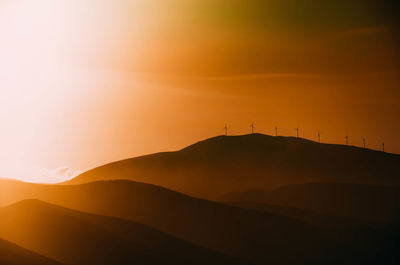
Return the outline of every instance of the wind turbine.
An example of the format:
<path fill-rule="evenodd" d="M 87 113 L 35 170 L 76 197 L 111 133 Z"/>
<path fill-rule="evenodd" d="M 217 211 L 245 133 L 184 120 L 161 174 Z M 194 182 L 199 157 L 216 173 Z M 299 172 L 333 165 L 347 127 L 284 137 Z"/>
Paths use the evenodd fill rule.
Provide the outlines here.
<path fill-rule="evenodd" d="M 297 128 L 295 129 L 297 134 L 297 138 L 299 138 L 299 128 Z"/>
<path fill-rule="evenodd" d="M 250 125 L 252 134 L 254 134 L 254 122 Z"/>
<path fill-rule="evenodd" d="M 228 128 L 226 123 L 224 128 L 223 128 L 225 132 L 225 136 L 229 135 L 228 134 Z"/>
<path fill-rule="evenodd" d="M 278 128 L 279 127 L 275 126 L 275 135 L 278 136 Z"/>
<path fill-rule="evenodd" d="M 346 145 L 348 145 L 348 142 L 349 138 L 346 134 L 345 139 L 346 141 Z"/>
<path fill-rule="evenodd" d="M 385 143 L 383 141 L 382 146 L 382 151 L 385 152 Z"/>
<path fill-rule="evenodd" d="M 367 139 L 363 138 L 363 147 L 365 150 L 366 146 L 366 140 Z"/>
<path fill-rule="evenodd" d="M 320 144 L 321 140 L 321 135 L 319 131 L 318 133 L 318 141 Z"/>

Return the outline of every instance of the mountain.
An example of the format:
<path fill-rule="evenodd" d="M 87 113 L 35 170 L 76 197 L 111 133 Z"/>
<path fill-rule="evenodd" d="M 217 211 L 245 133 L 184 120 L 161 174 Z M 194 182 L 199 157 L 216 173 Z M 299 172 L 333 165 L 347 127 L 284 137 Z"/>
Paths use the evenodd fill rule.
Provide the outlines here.
<path fill-rule="evenodd" d="M 313 212 L 297 208 L 291 207 L 281 206 L 270 204 L 254 202 L 238 201 L 225 201 L 226 204 L 233 206 L 251 210 L 256 211 L 267 212 L 289 217 L 311 224 L 315 226 L 330 228 L 345 227 L 365 226 L 370 225 L 379 225 L 375 223 L 371 223 L 355 219 L 337 216 L 331 216 Z"/>
<path fill-rule="evenodd" d="M 93 215 L 75 211 L 35 200 L 26 200 L 0 209 L 0 236 L 28 249 L 68 264 L 84 265 L 97 264 L 199 264 L 249 264 L 240 262 L 221 254 L 198 247 L 148 227 L 131 221 L 108 217 Z"/>
<path fill-rule="evenodd" d="M 331 216 L 340 216 L 360 220 L 375 222 L 383 222 L 390 223 L 397 219 L 400 212 L 400 187 L 396 186 L 375 186 L 358 184 L 340 183 L 307 183 L 303 184 L 296 184 L 284 186 L 273 190 L 261 191 L 259 190 L 228 193 L 221 197 L 219 200 L 240 203 L 254 203 L 269 204 L 295 208 Z"/>
<path fill-rule="evenodd" d="M 90 213 L 116 217 L 139 222 L 184 240 L 200 246 L 257 264 L 347 264 L 353 264 L 361 256 L 368 257 L 379 242 L 373 242 L 369 245 L 345 245 L 323 229 L 300 220 L 273 213 L 248 210 L 219 203 L 195 198 L 153 185 L 121 180 L 95 182 L 77 185 L 39 185 L 14 182 L 9 184 L 8 189 L 11 193 L 18 194 L 22 200 L 22 194 L 29 189 L 26 195 L 73 209 Z M 367 238 L 369 234 L 363 233 L 358 236 L 360 243 L 361 238 Z"/>
<path fill-rule="evenodd" d="M 79 184 L 97 180 L 120 179 L 126 179 L 158 185 L 187 194 L 202 198 L 215 199 L 229 192 L 257 189 L 272 189 L 284 185 L 311 182 L 344 182 L 379 185 L 388 184 L 400 184 L 400 155 L 381 152 L 350 146 L 318 143 L 304 139 L 289 137 L 276 137 L 259 134 L 238 136 L 219 136 L 202 141 L 179 151 L 160 153 L 119 161 L 99 167 L 84 173 L 71 180 L 66 184 Z"/>
<path fill-rule="evenodd" d="M 0 264 L 3 265 L 62 265 L 62 264 L 35 253 L 32 252 L 20 247 L 5 240 L 0 239 Z"/>
<path fill-rule="evenodd" d="M 391 224 L 384 224 L 338 216 L 331 216 L 291 207 L 280 206 L 269 204 L 246 202 L 226 202 L 227 204 L 247 209 L 264 212 L 267 212 L 292 218 L 308 223 L 317 227 L 331 238 L 339 242 L 342 247 L 346 247 L 354 250 L 355 251 L 361 251 L 358 256 L 363 257 L 363 252 L 367 249 L 373 250 L 380 249 L 381 245 L 385 240 L 388 234 L 391 234 Z M 356 246 L 363 246 L 359 249 L 354 247 Z"/>
<path fill-rule="evenodd" d="M 363 265 L 398 265 L 400 258 L 400 219 L 394 225 L 388 235 L 382 243 L 379 249 L 376 254 Z"/>

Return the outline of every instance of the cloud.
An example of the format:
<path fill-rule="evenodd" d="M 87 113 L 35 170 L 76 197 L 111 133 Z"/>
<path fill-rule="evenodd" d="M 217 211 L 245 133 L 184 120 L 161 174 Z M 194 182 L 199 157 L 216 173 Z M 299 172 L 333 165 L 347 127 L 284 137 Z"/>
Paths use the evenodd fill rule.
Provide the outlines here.
<path fill-rule="evenodd" d="M 41 176 L 37 179 L 40 179 L 40 182 L 47 183 L 57 183 L 69 180 L 73 178 L 82 173 L 84 171 L 72 169 L 68 167 L 64 166 L 53 169 L 44 169 L 43 168 Z"/>

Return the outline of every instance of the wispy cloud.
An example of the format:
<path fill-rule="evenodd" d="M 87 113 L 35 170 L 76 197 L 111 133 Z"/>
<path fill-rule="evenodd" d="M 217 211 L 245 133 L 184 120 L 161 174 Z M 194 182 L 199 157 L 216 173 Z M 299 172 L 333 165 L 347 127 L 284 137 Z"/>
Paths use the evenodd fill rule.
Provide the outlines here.
<path fill-rule="evenodd" d="M 66 181 L 71 179 L 82 173 L 82 171 L 80 170 L 71 169 L 71 168 L 64 166 L 53 169 L 44 169 L 42 174 L 39 179 L 43 182 L 48 183 L 56 183 Z"/>
<path fill-rule="evenodd" d="M 60 166 L 60 167 L 53 169 L 48 169 L 44 168 L 40 169 L 36 169 L 34 174 L 30 176 L 26 176 L 14 178 L 15 177 L 9 178 L 12 179 L 17 179 L 26 182 L 45 183 L 49 184 L 53 184 L 63 182 L 71 179 L 84 172 L 81 170 L 77 170 L 64 166 Z"/>

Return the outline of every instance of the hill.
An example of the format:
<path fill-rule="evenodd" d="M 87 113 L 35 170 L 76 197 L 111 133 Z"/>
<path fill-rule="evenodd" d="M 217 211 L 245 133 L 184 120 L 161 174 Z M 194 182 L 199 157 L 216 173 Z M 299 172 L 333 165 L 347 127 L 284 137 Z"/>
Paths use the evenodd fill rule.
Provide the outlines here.
<path fill-rule="evenodd" d="M 191 197 L 153 185 L 121 180 L 114 181 L 103 181 L 77 185 L 38 185 L 14 182 L 8 188 L 21 196 L 25 190 L 29 190 L 29 196 L 74 209 L 91 213 L 116 217 L 136 221 L 200 246 L 258 264 L 343 264 L 348 261 L 352 265 L 359 256 L 367 256 L 379 243 L 368 238 L 370 233 L 359 233 L 357 241 L 371 242 L 371 244 L 351 245 L 346 245 L 342 239 L 332 238 L 325 228 L 321 228 L 293 218 L 269 212 L 254 211 Z"/>
<path fill-rule="evenodd" d="M 387 237 L 385 238 L 376 254 L 363 265 L 398 265 L 400 258 L 400 219 L 394 225 L 391 230 Z"/>
<path fill-rule="evenodd" d="M 38 254 L 32 252 L 20 247 L 5 240 L 0 239 L 0 264 L 3 265 L 61 265 L 63 264 L 51 260 Z"/>
<path fill-rule="evenodd" d="M 279 215 L 285 216 L 308 223 L 319 228 L 327 235 L 331 238 L 339 242 L 342 247 L 346 247 L 354 250 L 355 252 L 360 250 L 359 257 L 368 257 L 362 252 L 368 249 L 373 251 L 381 248 L 381 242 L 385 242 L 385 238 L 392 233 L 391 224 L 380 224 L 368 221 L 337 216 L 331 216 L 317 213 L 297 208 L 250 202 L 226 202 L 227 204 L 243 208 L 257 211 L 273 213 Z"/>
<path fill-rule="evenodd" d="M 228 193 L 219 199 L 222 201 L 241 203 L 256 203 L 277 205 L 285 207 L 292 207 L 326 215 L 335 216 L 339 216 L 373 222 L 385 222 L 390 223 L 397 219 L 400 212 L 400 187 L 394 186 L 377 186 L 343 183 L 307 183 L 288 185 L 272 190 L 261 191 L 259 190 Z"/>
<path fill-rule="evenodd" d="M 315 226 L 334 228 L 339 227 L 349 227 L 369 225 L 379 225 L 377 224 L 355 219 L 337 216 L 332 216 L 324 214 L 317 213 L 297 208 L 263 203 L 254 202 L 238 201 L 225 201 L 226 204 L 238 207 L 255 211 L 267 212 L 289 217 L 311 224 Z"/>
<path fill-rule="evenodd" d="M 229 192 L 253 189 L 270 189 L 285 185 L 312 182 L 344 182 L 364 184 L 396 185 L 400 184 L 400 155 L 392 154 L 349 146 L 328 144 L 322 144 L 300 138 L 286 137 L 275 137 L 259 134 L 238 136 L 219 136 L 202 141 L 179 151 L 154 154 L 120 161 L 104 165 L 84 173 L 71 180 L 66 184 L 79 184 L 97 180 L 118 179 L 126 179 L 158 185 L 187 194 L 202 198 L 215 199 Z"/>
<path fill-rule="evenodd" d="M 36 252 L 68 264 L 80 264 L 84 265 L 97 264 L 198 264 L 244 264 L 221 254 L 198 247 L 138 223 L 120 219 L 88 214 L 49 204 L 36 200 L 26 200 L 0 209 L 0 237 L 4 238 Z"/>

